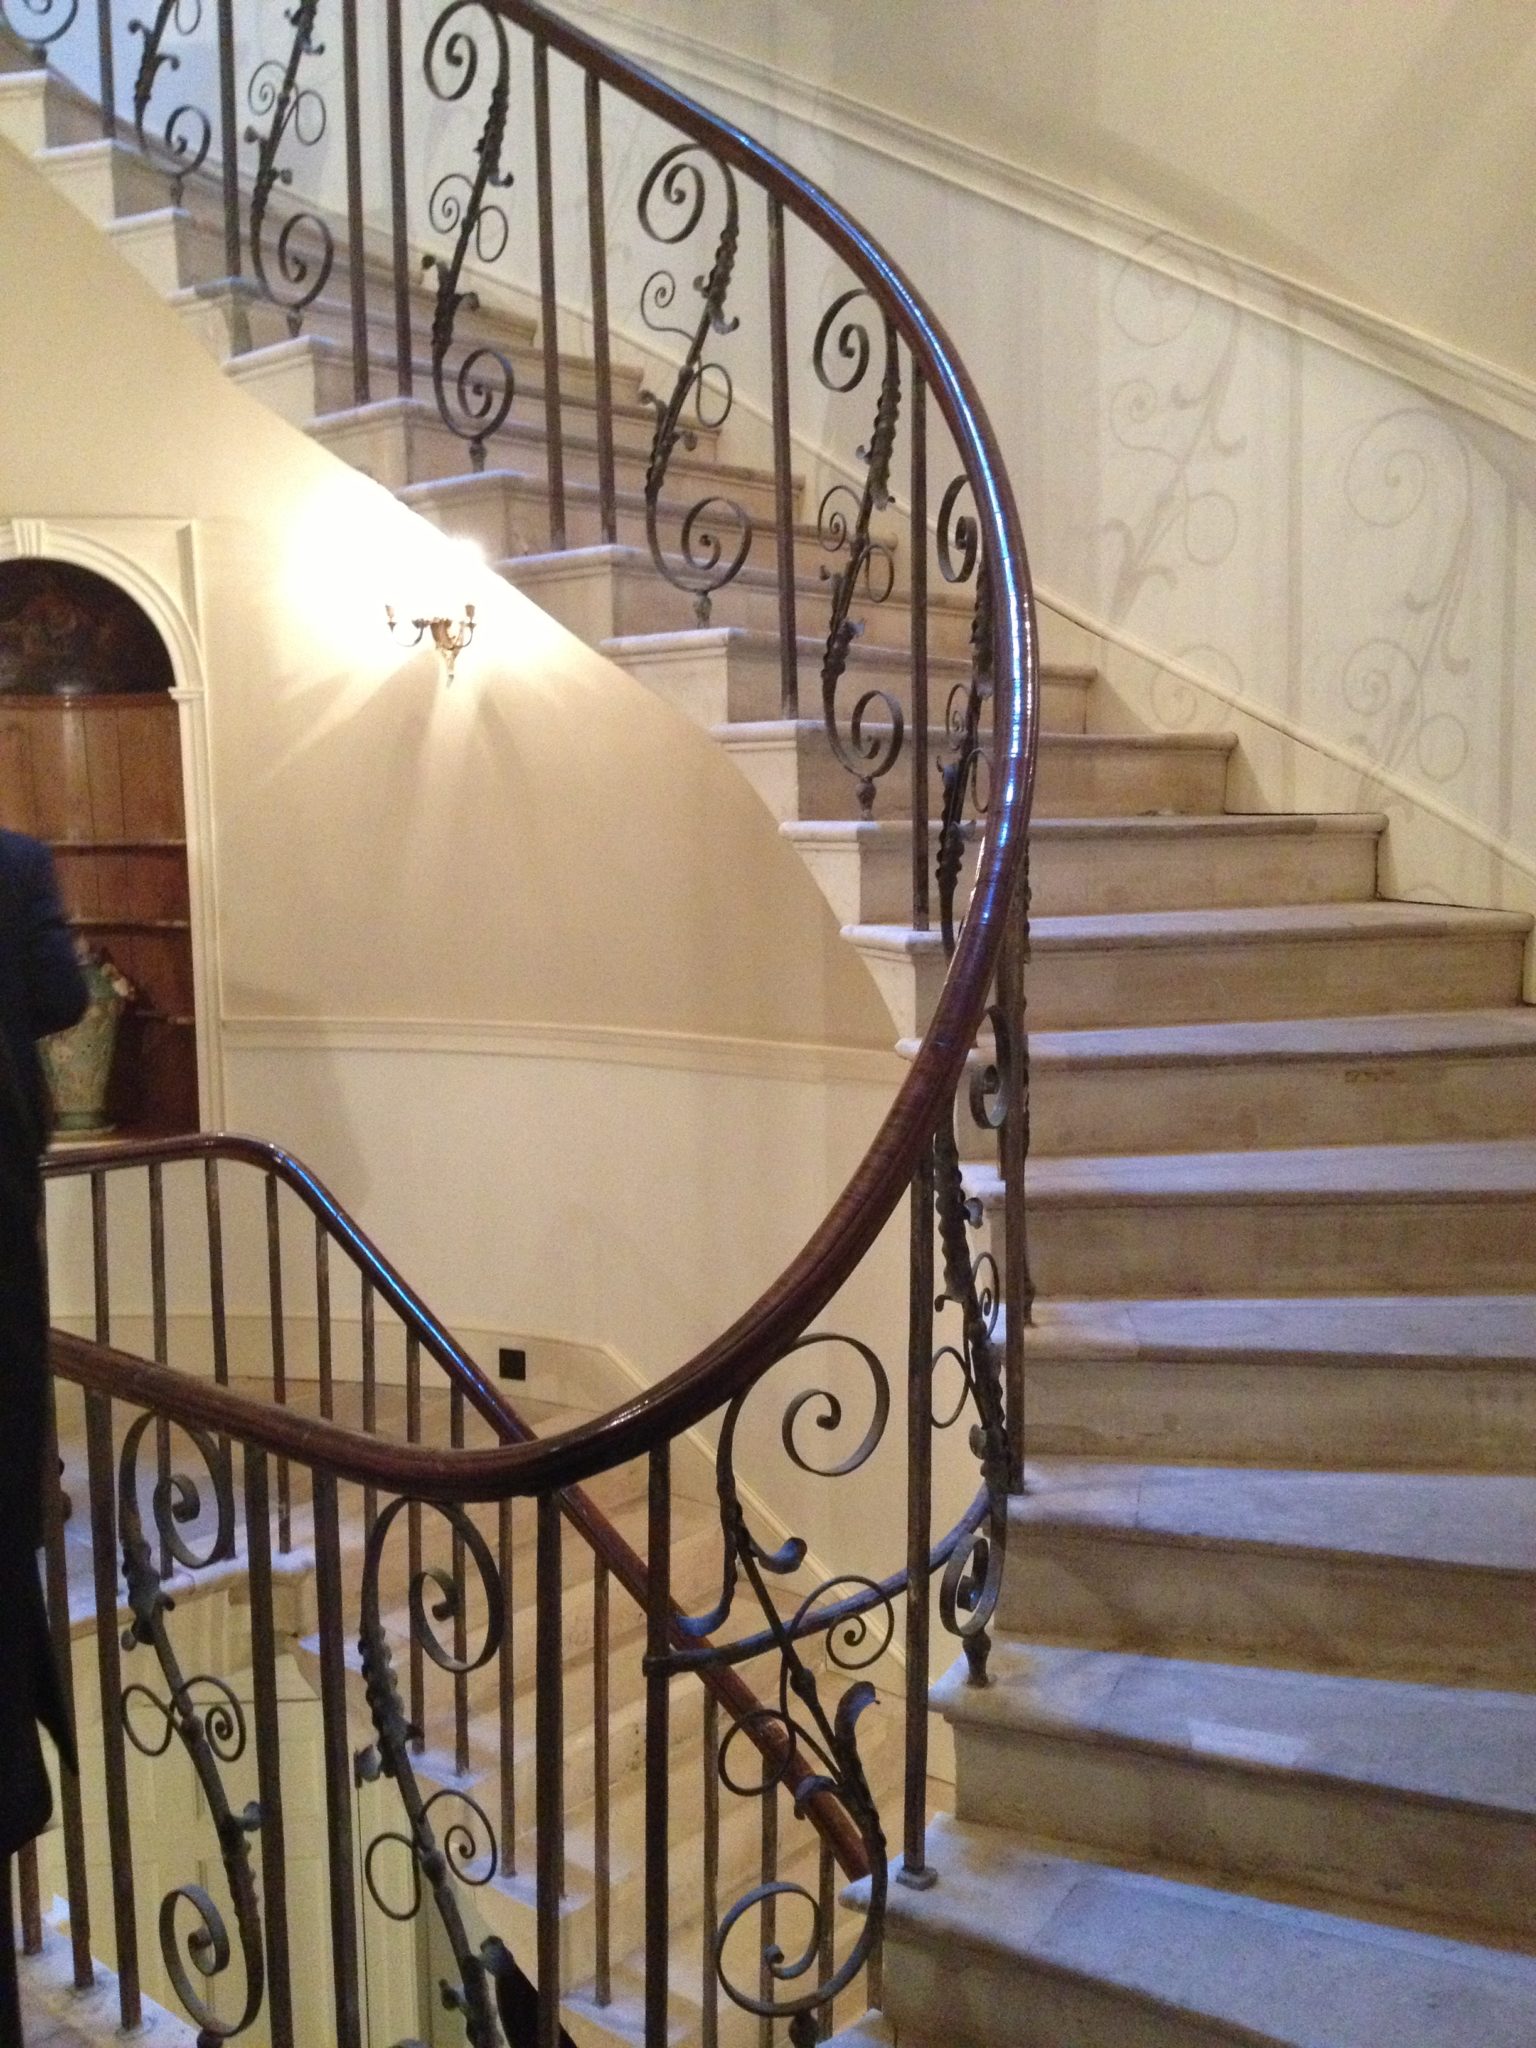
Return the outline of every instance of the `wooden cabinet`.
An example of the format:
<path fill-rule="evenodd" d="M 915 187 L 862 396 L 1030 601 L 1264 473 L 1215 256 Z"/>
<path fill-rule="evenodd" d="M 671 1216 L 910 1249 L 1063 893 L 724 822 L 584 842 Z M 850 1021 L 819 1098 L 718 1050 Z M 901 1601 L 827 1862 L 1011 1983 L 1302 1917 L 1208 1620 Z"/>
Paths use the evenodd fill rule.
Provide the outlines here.
<path fill-rule="evenodd" d="M 177 708 L 165 691 L 62 694 L 0 694 L 0 823 L 44 839 L 53 849 L 70 921 L 128 977 L 139 994 L 124 1020 L 109 1108 L 121 1130 L 172 1132 L 197 1128 L 199 1122 L 187 857 Z"/>

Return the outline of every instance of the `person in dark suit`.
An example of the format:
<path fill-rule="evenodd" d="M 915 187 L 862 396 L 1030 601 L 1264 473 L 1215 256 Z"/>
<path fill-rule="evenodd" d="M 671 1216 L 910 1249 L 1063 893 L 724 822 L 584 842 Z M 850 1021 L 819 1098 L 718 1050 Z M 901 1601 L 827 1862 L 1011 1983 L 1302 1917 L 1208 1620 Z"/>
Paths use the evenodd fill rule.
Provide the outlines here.
<path fill-rule="evenodd" d="M 39 1734 L 44 1724 L 69 1759 L 71 1743 L 52 1660 L 36 1553 L 42 1541 L 43 1473 L 46 1405 L 46 1298 L 39 1235 L 41 1191 L 39 1164 L 51 1123 L 47 1091 L 36 1048 L 37 1038 L 75 1023 L 89 1000 L 61 907 L 50 853 L 39 841 L 0 829 L 0 1899 L 0 2043 L 21 2042 L 10 1906 L 11 1857 L 47 1824 L 52 1800 Z"/>

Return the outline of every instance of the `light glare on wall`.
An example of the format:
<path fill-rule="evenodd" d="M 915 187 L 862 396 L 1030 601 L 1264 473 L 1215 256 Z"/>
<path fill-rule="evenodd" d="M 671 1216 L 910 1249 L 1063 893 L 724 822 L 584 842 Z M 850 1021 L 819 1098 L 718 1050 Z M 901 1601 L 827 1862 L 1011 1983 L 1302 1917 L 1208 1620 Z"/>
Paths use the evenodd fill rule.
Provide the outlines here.
<path fill-rule="evenodd" d="M 458 656 L 473 642 L 477 611 L 472 601 L 458 605 L 446 595 L 450 578 L 444 573 L 449 566 L 465 579 L 484 568 L 484 556 L 472 543 L 460 541 L 444 552 L 443 560 L 433 564 L 434 575 L 431 589 L 423 586 L 408 609 L 412 614 L 407 620 L 398 617 L 394 604 L 385 603 L 387 628 L 399 644 L 414 648 L 429 638 L 442 665 L 445 684 L 452 684 Z"/>

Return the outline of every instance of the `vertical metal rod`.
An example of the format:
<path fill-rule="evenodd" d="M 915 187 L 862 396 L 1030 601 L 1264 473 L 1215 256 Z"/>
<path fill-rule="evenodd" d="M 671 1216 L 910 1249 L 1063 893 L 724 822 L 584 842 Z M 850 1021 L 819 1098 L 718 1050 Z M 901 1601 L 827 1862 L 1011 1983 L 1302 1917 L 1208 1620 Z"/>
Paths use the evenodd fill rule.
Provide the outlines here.
<path fill-rule="evenodd" d="M 566 524 L 554 222 L 553 180 L 549 93 L 549 55 L 546 40 L 536 35 L 532 43 L 536 165 L 547 475 L 549 506 L 549 546 L 557 551 L 566 547 Z"/>
<path fill-rule="evenodd" d="M 462 1667 L 467 1657 L 467 1555 L 465 1541 L 456 1528 L 452 1540 L 452 1576 L 458 1595 L 453 1625 L 455 1659 Z M 453 1677 L 455 1743 L 455 1767 L 461 1778 L 469 1772 L 469 1702 L 467 1673 L 460 1669 Z M 463 1449 L 465 1441 L 465 1402 L 461 1387 L 455 1381 L 450 1391 L 450 1442 L 453 1449 Z"/>
<path fill-rule="evenodd" d="M 362 1389 L 362 1426 L 365 1434 L 377 1434 L 377 1381 L 375 1291 L 371 1280 L 365 1273 L 361 1279 L 360 1334 Z M 364 1537 L 371 1536 L 377 1517 L 377 1488 L 369 1484 L 364 1490 Z"/>
<path fill-rule="evenodd" d="M 670 1442 L 663 1442 L 652 1450 L 649 1460 L 647 1565 L 648 1576 L 646 1672 L 644 1869 L 645 1933 L 644 2048 L 666 2048 L 668 2025 L 669 1898 L 670 1678 L 659 1664 L 669 1648 L 671 1609 L 671 1529 Z"/>
<path fill-rule="evenodd" d="M 64 1494 L 59 1469 L 59 1440 L 57 1424 L 57 1382 L 50 1372 L 46 1389 L 43 1502 L 45 1585 L 50 1634 L 65 1723 L 72 1736 L 77 1726 L 67 1563 L 64 1536 Z M 59 1781 L 74 1983 L 76 1989 L 87 1989 L 95 1980 L 91 1941 L 89 1894 L 80 1783 L 76 1774 L 62 1770 Z"/>
<path fill-rule="evenodd" d="M 772 398 L 772 419 L 781 683 L 781 716 L 786 719 L 798 717 L 798 653 L 795 580 L 794 507 L 791 440 L 784 216 L 781 201 L 774 195 L 768 195 L 768 245 Z"/>
<path fill-rule="evenodd" d="M 147 1170 L 149 1214 L 152 1320 L 152 1354 L 156 1364 L 168 1364 L 168 1324 L 166 1290 L 163 1169 L 158 1163 L 152 1163 Z M 168 1419 L 157 1414 L 155 1424 L 157 1475 L 160 1486 L 168 1485 L 171 1474 L 171 1431 Z M 159 1566 L 162 1577 L 170 1575 L 171 1559 L 168 1541 L 161 1536 Z"/>
<path fill-rule="evenodd" d="M 934 1877 L 926 1865 L 926 1789 L 928 1766 L 928 1701 L 931 1625 L 929 1559 L 932 1498 L 932 1396 L 935 1265 L 934 1240 L 935 1190 L 932 1146 L 913 1177 L 910 1199 L 908 1384 L 907 1395 L 907 1528 L 906 1668 L 903 1862 L 897 1881 L 921 1890 L 931 1886 Z"/>
<path fill-rule="evenodd" d="M 820 1847 L 818 1899 L 819 1907 L 819 1976 L 822 1983 L 830 1982 L 834 1965 L 835 1864 L 830 1846 L 824 1841 Z M 829 1999 L 821 2011 L 818 2022 L 818 2038 L 824 2040 L 832 2038 L 835 2023 L 834 2014 L 835 2000 Z"/>
<path fill-rule="evenodd" d="M 606 248 L 605 196 L 601 120 L 601 84 L 596 75 L 588 71 L 584 81 L 587 186 L 600 513 L 602 541 L 612 546 L 617 540 L 617 522 Z"/>
<path fill-rule="evenodd" d="M 204 1159 L 205 1220 L 208 1251 L 210 1312 L 214 1377 L 216 1385 L 227 1386 L 229 1378 L 227 1314 L 221 1199 L 217 1158 L 210 1156 Z M 218 1448 L 225 1485 L 233 1492 L 232 1441 L 226 1436 L 219 1436 Z M 229 1555 L 234 1555 L 236 1540 L 232 1532 Z"/>
<path fill-rule="evenodd" d="M 272 1370 L 272 1397 L 276 1404 L 285 1406 L 287 1401 L 286 1348 L 278 1187 L 276 1177 L 268 1174 L 265 1187 Z M 285 1555 L 291 1548 L 291 1486 L 288 1460 L 281 1458 L 277 1462 L 278 1548 Z"/>
<path fill-rule="evenodd" d="M 413 1746 L 419 1754 L 425 1748 L 425 1685 L 424 1652 L 416 1630 L 410 1632 L 408 1659 L 409 1718 L 413 1732 Z M 406 1342 L 406 1407 L 407 1441 L 414 1444 L 421 1442 L 422 1426 L 420 1345 L 415 1332 L 408 1332 Z M 409 1581 L 413 1584 L 419 1580 L 423 1565 L 422 1507 L 413 1499 L 407 1508 Z"/>
<path fill-rule="evenodd" d="M 388 0 L 386 15 L 388 124 L 392 235 L 392 283 L 394 303 L 397 392 L 402 399 L 412 397 L 414 381 L 414 355 L 410 295 L 410 257 L 404 123 L 403 49 L 401 0 Z"/>
<path fill-rule="evenodd" d="M 116 132 L 114 55 L 112 9 L 111 0 L 98 0 L 97 11 L 100 110 L 103 136 L 110 141 L 115 139 Z"/>
<path fill-rule="evenodd" d="M 564 1768 L 561 1513 L 556 1495 L 540 1495 L 537 1504 L 536 1571 L 536 1883 L 538 1991 L 537 2048 L 561 2048 L 560 2007 L 560 1905 L 563 1886 L 563 1774 Z"/>
<path fill-rule="evenodd" d="M 593 1742 L 594 1770 L 594 1862 L 596 1930 L 595 2001 L 601 2007 L 611 2003 L 611 1863 L 609 1677 L 609 1625 L 610 1595 L 608 1567 L 600 1558 L 594 1560 L 593 1595 Z"/>
<path fill-rule="evenodd" d="M 98 1169 L 90 1174 L 92 1228 L 94 1332 L 96 1343 L 105 1345 L 111 1342 L 110 1277 L 106 1174 Z"/>
<path fill-rule="evenodd" d="M 238 149 L 239 145 L 234 18 L 234 0 L 218 0 L 217 17 L 219 56 L 220 153 L 225 245 L 224 264 L 227 278 L 233 285 L 241 279 L 243 263 Z M 242 325 L 237 309 L 236 327 Z"/>
<path fill-rule="evenodd" d="M 38 1862 L 37 1841 L 33 1839 L 23 1844 L 16 1854 L 16 1863 L 19 1916 L 23 1953 L 32 1957 L 42 1952 L 43 1940 L 41 1895 Z"/>
<path fill-rule="evenodd" d="M 910 478 L 911 512 L 909 529 L 911 613 L 912 700 L 911 708 L 912 832 L 912 893 L 914 929 L 926 931 L 930 925 L 929 822 L 928 534 L 927 484 L 927 385 L 921 369 L 914 360 L 912 367 Z"/>
<path fill-rule="evenodd" d="M 703 1763 L 702 2006 L 701 2048 L 718 2048 L 720 1989 L 715 1956 L 715 1941 L 719 1918 L 719 1836 L 720 1832 L 719 1711 L 716 1697 L 706 1686 L 703 1715 Z"/>
<path fill-rule="evenodd" d="M 1009 1487 L 1014 1494 L 1024 1491 L 1025 1423 L 1025 1330 L 1031 1321 L 1034 1293 L 1029 1257 L 1026 1206 L 1026 1180 L 1030 1138 L 1030 1087 L 1026 971 L 1029 954 L 1030 908 L 1029 854 L 1026 846 L 1015 897 L 1008 907 L 998 970 L 998 998 L 1012 1037 L 1013 1073 L 1008 1077 L 1007 1112 L 999 1137 L 999 1165 L 1005 1184 L 1003 1295 L 1005 1311 L 1003 1367 L 1009 1438 Z"/>
<path fill-rule="evenodd" d="M 266 1453 L 248 1446 L 244 1452 L 249 1604 L 258 1795 L 261 1812 L 260 1845 L 267 1962 L 267 2020 L 273 2048 L 292 2048 L 294 2036 L 286 1882 L 285 1828 L 281 1772 L 271 1556 L 270 1504 Z"/>
<path fill-rule="evenodd" d="M 324 1755 L 332 1961 L 335 2003 L 334 2036 L 339 2048 L 363 2048 L 351 1798 L 352 1764 L 347 1715 L 343 1593 L 337 1485 L 334 1475 L 317 1469 L 312 1476 L 320 1648 L 321 1712 Z"/>
<path fill-rule="evenodd" d="M 516 1875 L 516 1835 L 517 1815 L 515 1726 L 514 1579 L 514 1531 L 512 1499 L 504 1499 L 498 1503 L 498 1560 L 504 1615 L 499 1659 L 500 1833 L 501 1875 Z"/>
<path fill-rule="evenodd" d="M 765 1888 L 775 1883 L 778 1875 L 778 1805 L 777 1783 L 772 1783 L 762 1794 L 761 1828 L 760 1881 Z M 760 2001 L 767 2003 L 773 1997 L 774 1983 L 766 1952 L 776 1946 L 777 1926 L 777 1896 L 771 1894 L 763 1898 L 760 1925 L 760 1949 L 764 1952 L 760 1961 L 758 1990 Z M 759 2048 L 773 2048 L 774 2023 L 770 2016 L 760 2015 L 758 2025 Z"/>
<path fill-rule="evenodd" d="M 121 1710 L 121 1646 L 118 1621 L 119 1585 L 116 1557 L 117 1525 L 111 1402 L 103 1396 L 89 1392 L 84 1396 L 99 1688 L 103 1739 L 103 1768 L 121 2029 L 137 2029 L 142 2017 L 131 1823 L 127 1791 L 125 1739 Z"/>
<path fill-rule="evenodd" d="M 367 404 L 370 398 L 370 373 L 368 343 L 366 256 L 364 232 L 357 0 L 341 0 L 348 234 L 351 331 L 354 403 Z"/>
<path fill-rule="evenodd" d="M 315 1227 L 315 1279 L 317 1326 L 317 1352 L 320 1413 L 326 1420 L 334 1416 L 334 1373 L 329 1266 L 329 1240 L 323 1221 L 317 1217 Z"/>

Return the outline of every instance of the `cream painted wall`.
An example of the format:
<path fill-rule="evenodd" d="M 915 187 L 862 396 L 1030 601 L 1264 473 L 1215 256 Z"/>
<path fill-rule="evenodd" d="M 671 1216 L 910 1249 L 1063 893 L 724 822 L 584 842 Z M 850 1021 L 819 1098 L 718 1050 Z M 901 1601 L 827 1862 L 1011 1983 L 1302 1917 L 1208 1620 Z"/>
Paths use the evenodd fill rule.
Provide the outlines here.
<path fill-rule="evenodd" d="M 1213 244 L 1219 249 L 1366 307 L 1523 376 L 1536 378 L 1536 280 L 1525 257 L 1536 198 L 1536 155 L 1530 147 L 1530 109 L 1536 97 L 1536 13 L 1514 0 L 1048 0 L 959 0 L 936 16 L 930 0 L 758 0 L 752 7 L 682 0 L 607 0 L 634 34 L 678 29 L 830 94 L 841 94 Z"/>
<path fill-rule="evenodd" d="M 234 388 L 93 230 L 9 150 L 0 151 L 0 358 L 5 378 L 0 528 L 33 547 L 82 533 L 146 585 L 169 586 L 185 556 L 186 641 L 205 678 L 217 970 L 209 976 L 227 1118 L 307 1154 L 450 1321 L 606 1341 L 660 1374 L 742 1307 L 842 1186 L 898 1079 L 886 1009 L 769 815 L 709 740 L 486 573 L 447 572 L 445 593 L 479 603 L 482 630 L 449 693 L 429 657 L 400 655 L 385 634 L 381 607 L 445 552 L 425 524 Z"/>

